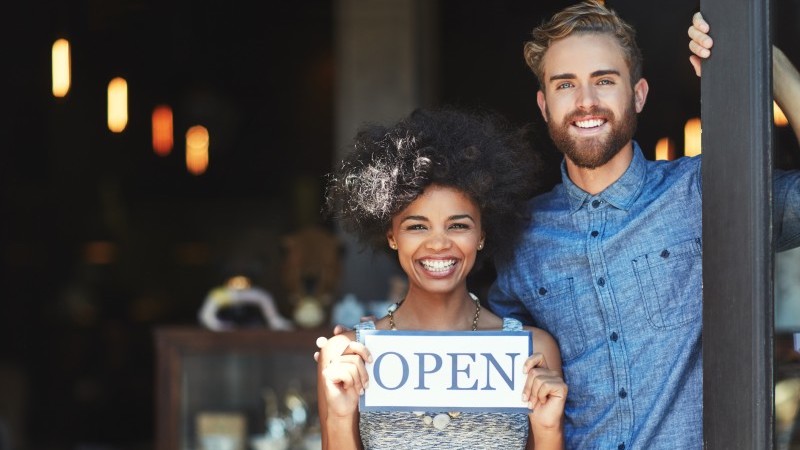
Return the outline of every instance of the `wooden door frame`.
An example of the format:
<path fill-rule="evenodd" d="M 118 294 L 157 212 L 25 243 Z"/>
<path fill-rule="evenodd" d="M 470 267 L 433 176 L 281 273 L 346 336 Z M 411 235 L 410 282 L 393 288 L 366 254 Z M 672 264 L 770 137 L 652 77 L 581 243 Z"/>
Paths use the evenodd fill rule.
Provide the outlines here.
<path fill-rule="evenodd" d="M 703 263 L 704 441 L 706 449 L 772 449 L 774 444 L 773 351 L 774 321 L 773 291 L 774 253 L 771 218 L 772 212 L 772 84 L 770 30 L 771 4 L 770 0 L 701 0 L 701 10 L 711 25 L 714 39 L 713 55 L 703 66 L 701 105 L 703 162 L 702 166 L 703 200 Z"/>

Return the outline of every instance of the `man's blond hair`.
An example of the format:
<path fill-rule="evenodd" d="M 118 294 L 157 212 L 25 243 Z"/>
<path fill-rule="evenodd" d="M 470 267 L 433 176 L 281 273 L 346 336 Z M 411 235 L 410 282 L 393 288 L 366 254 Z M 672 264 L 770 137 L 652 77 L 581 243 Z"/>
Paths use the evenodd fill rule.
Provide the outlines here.
<path fill-rule="evenodd" d="M 533 39 L 525 43 L 524 50 L 524 55 L 526 62 L 537 78 L 542 89 L 544 85 L 544 55 L 553 42 L 567 37 L 574 34 L 583 34 L 594 33 L 611 35 L 619 44 L 624 53 L 624 57 L 630 73 L 631 86 L 635 84 L 642 76 L 642 57 L 641 52 L 636 42 L 634 28 L 622 19 L 612 10 L 595 0 L 587 0 L 564 9 L 556 14 L 548 21 L 535 28 L 532 32 Z"/>

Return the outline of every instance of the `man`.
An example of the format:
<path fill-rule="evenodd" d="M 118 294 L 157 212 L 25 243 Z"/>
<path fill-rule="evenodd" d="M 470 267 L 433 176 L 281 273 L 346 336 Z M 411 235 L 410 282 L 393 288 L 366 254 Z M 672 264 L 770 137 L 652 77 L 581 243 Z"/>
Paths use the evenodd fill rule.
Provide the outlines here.
<path fill-rule="evenodd" d="M 566 406 L 565 436 L 568 448 L 667 449 L 702 448 L 702 305 L 701 158 L 684 158 L 671 162 L 645 160 L 633 137 L 638 113 L 644 108 L 649 86 L 641 76 L 641 57 L 632 28 L 610 10 L 592 0 L 567 8 L 533 31 L 533 40 L 525 45 L 525 59 L 539 81 L 538 104 L 554 143 L 564 155 L 561 185 L 531 201 L 531 222 L 512 260 L 497 262 L 498 277 L 489 294 L 489 305 L 498 316 L 513 317 L 551 332 L 562 351 L 564 377 L 570 388 Z M 775 211 L 779 218 L 800 214 L 800 175 L 775 174 Z M 800 77 L 791 65 L 775 71 L 775 95 L 782 106 L 793 86 L 800 86 Z M 693 53 L 705 58 L 711 45 L 707 25 L 698 14 L 690 31 Z M 800 223 L 787 219 L 777 229 L 779 248 L 786 249 L 786 237 L 800 234 Z M 792 115 L 796 123 L 800 117 L 795 90 Z M 691 58 L 699 73 L 699 58 Z"/>

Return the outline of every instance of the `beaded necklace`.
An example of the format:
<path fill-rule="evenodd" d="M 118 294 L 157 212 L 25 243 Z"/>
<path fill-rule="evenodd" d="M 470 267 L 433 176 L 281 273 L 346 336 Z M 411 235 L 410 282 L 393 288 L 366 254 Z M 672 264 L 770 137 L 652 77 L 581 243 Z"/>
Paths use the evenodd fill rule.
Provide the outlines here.
<path fill-rule="evenodd" d="M 390 329 L 393 330 L 397 330 L 395 323 L 393 313 L 402 305 L 405 300 L 405 298 L 400 301 L 389 306 L 387 310 L 389 319 Z M 472 324 L 472 331 L 476 331 L 478 326 L 478 322 L 481 308 L 479 299 L 473 293 L 469 293 L 470 296 L 475 303 L 476 308 L 475 313 Z"/>

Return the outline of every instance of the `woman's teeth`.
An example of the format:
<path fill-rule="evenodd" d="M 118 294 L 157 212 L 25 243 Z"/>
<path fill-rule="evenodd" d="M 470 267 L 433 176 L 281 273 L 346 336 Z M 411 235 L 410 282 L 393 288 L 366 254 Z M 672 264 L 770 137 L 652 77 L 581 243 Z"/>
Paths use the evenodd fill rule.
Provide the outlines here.
<path fill-rule="evenodd" d="M 419 261 L 426 270 L 435 272 L 440 271 L 445 271 L 447 270 L 456 264 L 456 260 L 424 260 Z"/>

